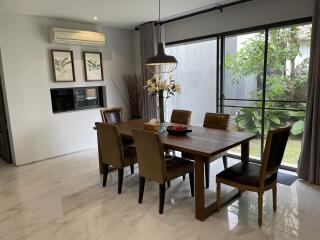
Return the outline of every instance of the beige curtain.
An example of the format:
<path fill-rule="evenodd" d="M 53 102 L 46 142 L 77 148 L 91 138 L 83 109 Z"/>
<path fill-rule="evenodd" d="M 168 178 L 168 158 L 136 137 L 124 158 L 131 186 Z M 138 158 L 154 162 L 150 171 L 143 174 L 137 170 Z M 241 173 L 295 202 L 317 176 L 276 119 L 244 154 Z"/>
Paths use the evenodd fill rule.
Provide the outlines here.
<path fill-rule="evenodd" d="M 155 27 L 154 22 L 151 22 L 140 25 L 140 40 L 141 62 L 141 67 L 142 79 L 145 85 L 147 80 L 152 78 L 152 74 L 146 70 L 145 64 L 148 58 L 155 55 L 157 51 L 156 49 L 157 45 L 157 36 Z M 149 95 L 146 89 L 144 91 L 143 102 L 142 117 L 146 119 L 157 118 L 157 101 L 156 96 Z"/>
<path fill-rule="evenodd" d="M 298 176 L 301 178 L 306 180 L 311 183 L 320 185 L 320 0 L 315 0 L 315 6 L 313 18 L 313 24 L 311 48 L 309 77 L 307 101 L 306 122 L 301 155 L 298 168 Z"/>

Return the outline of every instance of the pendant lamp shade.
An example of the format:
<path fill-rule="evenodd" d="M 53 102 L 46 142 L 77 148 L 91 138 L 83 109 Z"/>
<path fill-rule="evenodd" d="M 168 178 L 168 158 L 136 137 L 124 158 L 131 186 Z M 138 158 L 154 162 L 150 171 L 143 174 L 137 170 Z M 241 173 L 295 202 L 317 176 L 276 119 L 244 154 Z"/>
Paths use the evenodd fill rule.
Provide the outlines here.
<path fill-rule="evenodd" d="M 156 56 L 150 57 L 147 61 L 145 65 L 148 70 L 149 71 L 155 74 L 165 73 L 169 73 L 175 70 L 177 67 L 178 62 L 174 56 L 166 55 L 164 51 L 164 47 L 162 42 L 158 43 L 158 52 Z"/>
<path fill-rule="evenodd" d="M 146 61 L 145 65 L 148 71 L 154 74 L 169 73 L 173 71 L 177 68 L 178 62 L 174 56 L 166 55 L 164 50 L 164 46 L 162 42 L 161 41 L 161 29 L 160 14 L 161 16 L 160 7 L 160 0 L 159 1 L 159 19 L 158 24 L 159 36 L 158 51 L 156 55 L 152 57 L 151 57 Z"/>

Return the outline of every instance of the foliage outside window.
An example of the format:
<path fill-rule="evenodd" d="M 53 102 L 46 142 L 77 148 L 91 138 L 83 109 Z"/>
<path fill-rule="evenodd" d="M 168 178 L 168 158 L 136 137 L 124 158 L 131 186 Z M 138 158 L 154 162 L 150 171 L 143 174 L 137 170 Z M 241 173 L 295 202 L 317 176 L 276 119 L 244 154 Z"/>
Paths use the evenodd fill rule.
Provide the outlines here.
<path fill-rule="evenodd" d="M 266 110 L 264 119 L 265 129 L 280 126 L 289 121 L 293 126 L 291 134 L 298 137 L 301 136 L 304 130 L 305 103 L 304 102 L 306 97 L 309 61 L 309 54 L 306 58 L 301 50 L 303 44 L 310 43 L 311 25 L 303 25 L 271 30 L 269 31 L 268 47 L 267 78 L 265 102 L 265 108 L 295 109 L 303 111 L 279 110 Z M 262 89 L 257 87 L 263 85 L 263 76 L 262 72 L 264 61 L 265 37 L 265 33 L 257 33 L 253 38 L 247 39 L 236 53 L 232 54 L 227 53 L 225 57 L 225 67 L 233 73 L 232 84 L 239 84 L 238 79 L 251 76 L 256 76 L 257 88 L 259 90 L 251 92 L 252 99 L 262 99 Z M 238 112 L 235 120 L 239 128 L 251 131 L 260 135 L 262 130 L 261 122 L 262 118 L 262 102 L 258 101 L 253 108 L 240 108 Z M 280 102 L 288 100 L 299 101 L 294 103 L 290 102 Z"/>

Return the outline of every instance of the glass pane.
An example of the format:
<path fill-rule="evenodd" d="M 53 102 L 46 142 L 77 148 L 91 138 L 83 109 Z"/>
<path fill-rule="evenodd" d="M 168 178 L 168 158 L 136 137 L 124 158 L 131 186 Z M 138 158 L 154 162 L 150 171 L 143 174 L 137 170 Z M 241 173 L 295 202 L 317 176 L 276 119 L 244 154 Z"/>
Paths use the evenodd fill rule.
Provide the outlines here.
<path fill-rule="evenodd" d="M 265 40 L 265 32 L 258 32 L 256 33 L 251 33 L 227 37 L 225 38 L 224 71 L 224 75 L 223 94 L 226 99 L 261 99 L 262 97 L 263 76 L 264 64 Z"/>
<path fill-rule="evenodd" d="M 238 35 L 227 37 L 225 38 L 224 61 L 224 71 L 223 94 L 224 98 L 223 103 L 223 112 L 231 115 L 231 128 L 234 130 L 251 132 L 257 134 L 257 139 L 250 141 L 250 157 L 260 160 L 261 154 L 261 140 L 262 100 L 262 93 L 263 81 L 264 63 L 265 41 L 265 31 Z M 241 146 L 231 150 L 230 153 L 241 154 Z"/>
<path fill-rule="evenodd" d="M 310 51 L 311 37 L 311 24 L 303 24 L 284 27 L 273 29 L 269 31 L 268 61 L 267 70 L 266 93 L 266 109 L 265 122 L 266 128 L 265 135 L 269 128 L 275 128 L 283 125 L 289 122 L 293 126 L 283 160 L 283 164 L 296 167 L 301 149 L 301 140 L 304 129 L 304 124 L 306 101 Z"/>
<path fill-rule="evenodd" d="M 261 152 L 261 125 L 262 113 L 261 109 L 256 108 L 234 107 L 224 107 L 224 113 L 230 114 L 229 130 L 236 131 L 253 132 L 257 134 L 257 138 L 250 141 L 250 151 L 249 153 L 250 157 L 255 159 L 260 160 Z M 241 146 L 239 146 L 230 150 L 229 153 L 239 155 L 241 154 Z"/>
<path fill-rule="evenodd" d="M 179 62 L 178 67 L 172 74 L 173 79 L 177 81 L 181 86 L 181 95 L 177 94 L 166 101 L 166 120 L 169 120 L 173 109 L 182 109 L 191 110 L 192 112 L 191 124 L 196 125 L 202 125 L 205 113 L 208 112 L 216 112 L 216 77 L 217 57 L 216 53 L 217 47 L 217 43 L 216 39 L 206 40 L 207 41 L 195 42 L 181 45 L 166 47 L 166 53 L 175 56 Z"/>
<path fill-rule="evenodd" d="M 273 29 L 269 31 L 268 57 L 266 91 L 266 100 L 300 101 L 304 102 L 306 100 L 307 90 L 307 84 L 309 64 L 311 37 L 311 24 L 298 25 Z M 287 103 L 273 103 L 272 106 L 287 107 Z M 298 103 L 291 106 L 295 107 L 299 107 Z"/>

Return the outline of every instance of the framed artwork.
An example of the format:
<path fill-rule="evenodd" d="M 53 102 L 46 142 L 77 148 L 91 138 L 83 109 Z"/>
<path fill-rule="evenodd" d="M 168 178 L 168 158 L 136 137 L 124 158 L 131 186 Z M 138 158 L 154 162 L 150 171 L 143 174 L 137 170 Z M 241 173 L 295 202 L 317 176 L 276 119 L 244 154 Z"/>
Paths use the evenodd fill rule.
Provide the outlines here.
<path fill-rule="evenodd" d="M 75 80 L 74 66 L 73 53 L 72 51 L 64 50 L 51 50 L 52 61 L 53 67 L 53 72 L 54 80 L 57 82 L 74 82 Z"/>
<path fill-rule="evenodd" d="M 86 81 L 103 81 L 103 73 L 102 58 L 102 54 L 99 52 L 84 52 L 83 55 L 84 60 L 85 76 Z"/>

